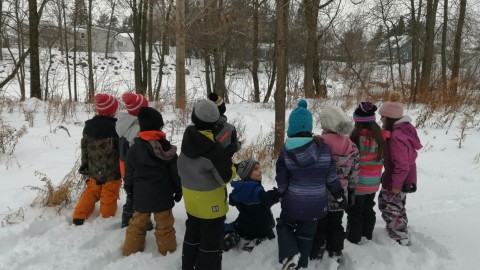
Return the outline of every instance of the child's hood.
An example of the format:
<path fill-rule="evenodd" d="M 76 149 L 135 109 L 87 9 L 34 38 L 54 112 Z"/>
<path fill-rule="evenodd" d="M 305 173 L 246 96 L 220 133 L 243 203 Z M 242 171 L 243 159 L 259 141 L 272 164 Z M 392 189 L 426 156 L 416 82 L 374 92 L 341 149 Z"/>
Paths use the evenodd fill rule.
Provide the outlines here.
<path fill-rule="evenodd" d="M 237 202 L 245 204 L 255 204 L 260 202 L 259 195 L 261 191 L 265 191 L 260 181 L 248 180 L 243 180 L 241 181 L 234 181 L 230 183 L 233 189 L 230 195 L 230 198 Z"/>
<path fill-rule="evenodd" d="M 417 132 L 415 128 L 411 123 L 412 119 L 408 116 L 404 116 L 394 124 L 394 128 L 393 128 L 395 136 L 400 140 L 406 142 L 408 142 L 414 149 L 419 150 L 423 147 L 418 136 Z"/>
<path fill-rule="evenodd" d="M 353 147 L 353 143 L 348 136 L 345 136 L 334 133 L 327 133 L 320 135 L 320 136 L 329 147 L 331 151 L 332 154 L 341 155 L 350 155 Z"/>
<path fill-rule="evenodd" d="M 140 130 L 138 119 L 137 117 L 126 113 L 122 113 L 118 115 L 118 120 L 116 124 L 116 131 L 119 136 L 119 137 L 123 137 L 127 139 L 127 141 L 132 142 L 135 137 L 137 137 L 138 134 Z"/>
<path fill-rule="evenodd" d="M 188 126 L 185 131 L 184 134 L 181 147 L 181 150 L 184 155 L 190 158 L 196 158 L 201 156 L 201 155 L 213 150 L 215 147 L 215 143 L 213 139 L 213 134 L 209 131 L 199 131 L 193 126 Z"/>
<path fill-rule="evenodd" d="M 301 146 L 289 149 L 286 147 L 285 151 L 289 158 L 293 160 L 298 166 L 302 167 L 306 167 L 311 165 L 317 162 L 318 158 L 318 154 L 319 148 L 315 142 L 310 138 L 297 138 L 300 139 L 309 139 L 308 143 L 301 145 Z M 298 139 L 296 138 L 288 138 L 287 141 L 287 145 L 289 144 L 288 140 Z"/>

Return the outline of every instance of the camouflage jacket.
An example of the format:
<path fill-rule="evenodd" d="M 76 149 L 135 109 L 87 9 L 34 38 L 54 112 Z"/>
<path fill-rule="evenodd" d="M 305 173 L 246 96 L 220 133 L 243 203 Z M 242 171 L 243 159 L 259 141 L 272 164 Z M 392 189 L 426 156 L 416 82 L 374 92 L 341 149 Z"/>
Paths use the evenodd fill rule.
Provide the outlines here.
<path fill-rule="evenodd" d="M 85 127 L 83 131 L 83 136 L 81 140 L 81 164 L 88 164 L 89 176 L 100 182 L 105 182 L 121 179 L 119 165 L 119 151 L 118 136 L 115 130 L 115 124 L 118 119 L 107 116 L 98 116 L 98 115 L 85 122 Z"/>

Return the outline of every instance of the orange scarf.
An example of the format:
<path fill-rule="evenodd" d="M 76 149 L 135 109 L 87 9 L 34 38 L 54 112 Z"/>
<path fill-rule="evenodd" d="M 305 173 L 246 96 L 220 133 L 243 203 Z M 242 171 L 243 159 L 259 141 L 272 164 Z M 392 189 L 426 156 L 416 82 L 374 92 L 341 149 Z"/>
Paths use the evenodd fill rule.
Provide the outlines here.
<path fill-rule="evenodd" d="M 141 131 L 143 132 L 139 132 L 139 137 L 144 140 L 148 141 L 157 140 L 162 140 L 166 139 L 166 135 L 164 132 L 160 131 Z"/>

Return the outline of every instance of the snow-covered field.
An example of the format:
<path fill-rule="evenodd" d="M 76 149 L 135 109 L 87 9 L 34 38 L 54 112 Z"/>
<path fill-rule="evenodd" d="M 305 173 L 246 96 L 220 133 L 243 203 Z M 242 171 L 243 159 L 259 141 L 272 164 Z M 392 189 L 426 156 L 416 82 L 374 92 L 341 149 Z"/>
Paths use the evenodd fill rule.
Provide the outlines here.
<path fill-rule="evenodd" d="M 29 206 L 38 194 L 26 186 L 44 186 L 40 178 L 34 175 L 35 171 L 44 173 L 56 184 L 60 183 L 65 175 L 72 169 L 79 155 L 79 146 L 82 128 L 81 122 L 92 116 L 85 112 L 83 105 L 78 105 L 76 116 L 65 123 L 48 124 L 45 111 L 46 103 L 30 99 L 17 105 L 11 114 L 2 107 L 1 116 L 7 124 L 16 128 L 27 126 L 27 133 L 20 139 L 12 157 L 0 154 L 0 219 L 2 223 L 0 230 L 0 269 L 181 269 L 181 247 L 184 234 L 186 215 L 182 201 L 174 207 L 175 225 L 177 235 L 178 251 L 164 257 L 157 253 L 153 232 L 148 232 L 145 252 L 123 257 L 121 253 L 125 230 L 120 228 L 120 209 L 116 217 L 108 219 L 99 218 L 96 211 L 84 226 L 77 227 L 71 224 L 71 209 L 63 210 L 58 215 L 54 209 Z M 479 269 L 476 259 L 480 237 L 478 233 L 480 202 L 479 164 L 474 159 L 480 152 L 478 146 L 479 130 L 470 130 L 462 149 L 457 146 L 455 130 L 429 129 L 418 130 L 424 147 L 418 158 L 419 188 L 417 193 L 408 195 L 407 206 L 412 243 L 410 247 L 400 246 L 388 237 L 384 228 L 384 223 L 378 213 L 373 240 L 361 247 L 345 242 L 345 263 L 342 269 L 460 269 Z M 263 242 L 250 253 L 237 249 L 223 255 L 223 269 L 279 269 L 276 240 Z M 274 118 L 274 112 L 259 105 L 239 103 L 227 105 L 227 117 L 240 119 L 246 126 L 244 138 L 247 145 L 262 130 L 270 129 Z M 19 106 L 31 108 L 35 103 L 37 110 L 33 127 L 29 127 Z M 326 257 L 323 262 L 311 261 L 308 269 L 336 269 L 337 264 Z M 25 217 L 17 219 L 15 224 L 7 224 L 8 216 L 22 208 Z M 274 176 L 266 174 L 264 184 L 268 189 L 275 185 Z M 172 120 L 175 116 L 170 109 L 162 112 L 167 120 Z M 238 212 L 231 208 L 226 220 L 233 220 Z M 61 124 L 70 131 L 71 137 L 63 130 L 52 131 Z M 274 205 L 273 210 L 275 217 L 280 213 L 279 205 Z M 172 140 L 180 145 L 181 135 L 175 135 Z M 418 112 L 413 109 L 406 112 L 415 118 Z M 125 193 L 118 202 L 120 208 L 125 199 Z M 320 133 L 320 127 L 316 126 L 315 131 Z"/>

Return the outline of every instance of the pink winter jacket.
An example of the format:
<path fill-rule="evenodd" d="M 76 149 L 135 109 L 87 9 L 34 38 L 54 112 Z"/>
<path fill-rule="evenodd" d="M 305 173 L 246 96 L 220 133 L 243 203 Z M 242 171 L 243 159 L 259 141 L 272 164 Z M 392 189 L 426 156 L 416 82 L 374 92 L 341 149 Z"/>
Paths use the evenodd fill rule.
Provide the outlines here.
<path fill-rule="evenodd" d="M 397 189 L 402 189 L 403 184 L 412 184 L 417 182 L 417 176 L 416 165 L 417 151 L 422 148 L 420 141 L 415 128 L 411 123 L 412 119 L 408 116 L 405 116 L 395 123 L 389 140 L 387 140 L 387 153 L 384 159 L 384 167 L 385 169 L 382 175 L 382 187 L 388 190 Z"/>

